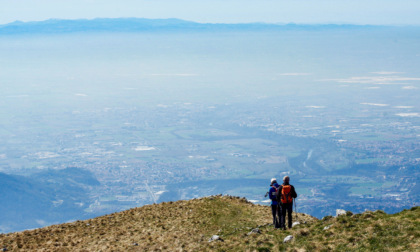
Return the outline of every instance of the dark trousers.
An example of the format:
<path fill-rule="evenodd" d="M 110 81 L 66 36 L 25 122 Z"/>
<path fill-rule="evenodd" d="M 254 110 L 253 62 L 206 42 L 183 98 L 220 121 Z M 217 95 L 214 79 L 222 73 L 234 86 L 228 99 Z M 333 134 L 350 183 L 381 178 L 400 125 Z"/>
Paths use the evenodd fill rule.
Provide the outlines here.
<path fill-rule="evenodd" d="M 280 226 L 279 216 L 280 214 L 278 209 L 278 205 L 271 205 L 273 220 L 273 224 L 275 228 L 279 228 Z"/>
<path fill-rule="evenodd" d="M 292 226 L 292 219 L 293 203 L 286 203 L 281 205 L 281 214 L 280 223 L 281 227 L 285 227 L 285 222 L 286 212 L 287 210 L 288 218 L 288 227 L 291 228 Z"/>

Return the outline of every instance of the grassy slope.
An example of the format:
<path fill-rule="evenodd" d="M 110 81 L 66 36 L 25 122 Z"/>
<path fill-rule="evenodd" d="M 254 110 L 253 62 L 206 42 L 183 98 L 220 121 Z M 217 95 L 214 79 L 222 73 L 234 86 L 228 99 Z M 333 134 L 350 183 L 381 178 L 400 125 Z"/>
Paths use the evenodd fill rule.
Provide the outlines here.
<path fill-rule="evenodd" d="M 379 211 L 335 218 L 326 218 L 319 220 L 304 214 L 299 214 L 298 219 L 302 224 L 288 231 L 275 230 L 268 224 L 271 220 L 270 207 L 251 204 L 244 199 L 226 196 L 222 197 L 217 196 L 185 201 L 172 202 L 146 206 L 89 220 L 52 226 L 34 230 L 0 235 L 0 248 L 5 247 L 9 250 L 29 250 L 80 251 L 154 251 L 158 250 L 181 251 L 268 251 L 291 250 L 305 251 L 318 250 L 388 250 L 413 251 L 420 248 L 420 208 L 417 207 L 394 215 L 388 215 Z M 208 243 L 208 239 L 215 234 L 219 235 L 225 240 Z M 284 244 L 282 239 L 291 233 L 296 238 L 290 243 Z M 260 226 L 261 234 L 247 235 L 250 229 Z M 331 227 L 324 231 L 325 226 Z"/>

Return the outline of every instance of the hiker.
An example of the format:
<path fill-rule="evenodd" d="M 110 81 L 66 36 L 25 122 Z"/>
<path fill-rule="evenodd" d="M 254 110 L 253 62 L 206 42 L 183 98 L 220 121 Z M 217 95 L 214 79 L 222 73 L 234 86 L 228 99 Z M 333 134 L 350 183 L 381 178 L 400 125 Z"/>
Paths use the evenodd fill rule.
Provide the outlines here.
<path fill-rule="evenodd" d="M 289 184 L 290 179 L 288 175 L 283 178 L 283 183 L 278 189 L 277 200 L 280 204 L 281 209 L 280 222 L 280 227 L 284 229 L 285 230 L 286 229 L 285 224 L 286 211 L 287 211 L 288 217 L 288 225 L 289 229 L 292 228 L 292 217 L 293 205 L 293 201 L 297 196 L 294 186 Z"/>
<path fill-rule="evenodd" d="M 271 205 L 273 220 L 273 224 L 276 229 L 280 227 L 280 223 L 279 218 L 280 218 L 279 213 L 279 203 L 277 199 L 277 193 L 279 185 L 278 184 L 275 178 L 272 178 L 269 190 L 269 197 L 271 201 Z"/>

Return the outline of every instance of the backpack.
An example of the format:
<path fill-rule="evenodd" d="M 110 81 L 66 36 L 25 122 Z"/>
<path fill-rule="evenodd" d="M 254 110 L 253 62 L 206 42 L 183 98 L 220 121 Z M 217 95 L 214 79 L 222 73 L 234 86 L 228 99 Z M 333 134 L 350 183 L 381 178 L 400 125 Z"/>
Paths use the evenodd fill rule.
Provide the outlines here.
<path fill-rule="evenodd" d="M 279 193 L 278 188 L 273 185 L 271 186 L 275 191 L 271 194 L 273 194 L 274 197 L 275 195 L 276 201 L 278 199 L 278 195 Z"/>
<path fill-rule="evenodd" d="M 292 189 L 291 185 L 284 185 L 282 186 L 281 195 L 281 202 L 284 204 L 289 203 L 293 203 L 293 199 L 291 193 L 291 189 Z"/>

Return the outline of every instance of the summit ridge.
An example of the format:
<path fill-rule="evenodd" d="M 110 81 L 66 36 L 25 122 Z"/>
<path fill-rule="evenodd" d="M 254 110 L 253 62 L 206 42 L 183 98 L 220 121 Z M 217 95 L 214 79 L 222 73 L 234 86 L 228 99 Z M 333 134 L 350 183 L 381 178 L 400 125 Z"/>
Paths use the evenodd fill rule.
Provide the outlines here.
<path fill-rule="evenodd" d="M 359 214 L 346 213 L 337 217 L 327 216 L 320 220 L 302 213 L 293 214 L 297 222 L 293 228 L 285 231 L 273 228 L 268 206 L 256 205 L 240 197 L 218 195 L 184 201 L 171 202 L 149 205 L 91 219 L 9 234 L 0 234 L 0 247 L 5 251 L 25 251 L 42 250 L 65 251 L 109 251 L 113 250 L 124 251 L 275 251 L 283 250 L 300 251 L 343 250 L 349 251 L 364 250 L 397 251 L 414 251 L 420 247 L 420 227 L 419 223 L 420 207 L 415 207 L 390 216 L 382 211 L 369 211 Z"/>

